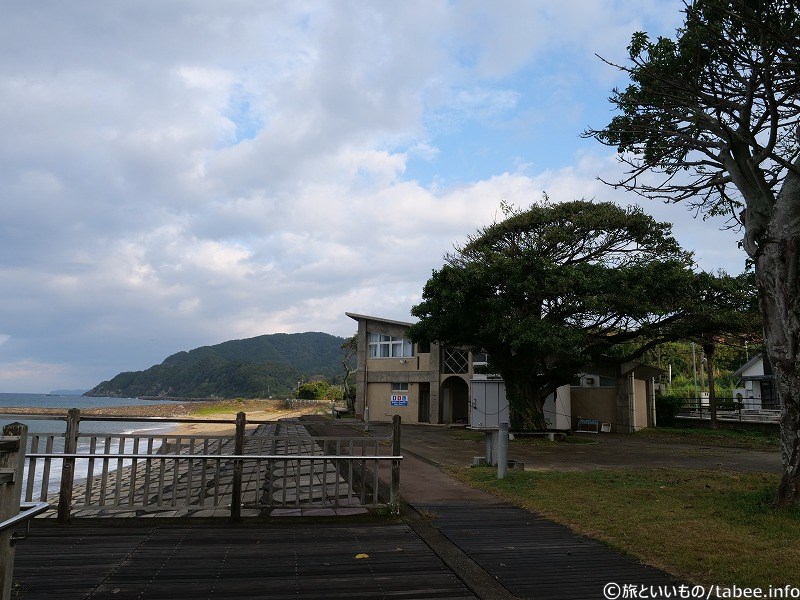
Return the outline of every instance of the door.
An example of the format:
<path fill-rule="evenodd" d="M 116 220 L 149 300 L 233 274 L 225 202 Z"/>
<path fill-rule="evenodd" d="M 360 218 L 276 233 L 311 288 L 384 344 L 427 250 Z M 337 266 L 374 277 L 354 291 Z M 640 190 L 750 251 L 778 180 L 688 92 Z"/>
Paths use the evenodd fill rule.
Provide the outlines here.
<path fill-rule="evenodd" d="M 430 422 L 430 383 L 421 383 L 419 386 L 419 399 L 418 422 L 426 423 Z"/>

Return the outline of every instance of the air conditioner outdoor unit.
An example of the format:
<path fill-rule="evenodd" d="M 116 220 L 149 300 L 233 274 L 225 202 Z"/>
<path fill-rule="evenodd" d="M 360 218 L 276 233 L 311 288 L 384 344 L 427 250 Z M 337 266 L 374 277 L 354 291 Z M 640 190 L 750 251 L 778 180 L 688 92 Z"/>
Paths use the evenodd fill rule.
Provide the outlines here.
<path fill-rule="evenodd" d="M 581 380 L 581 387 L 599 387 L 599 376 L 593 375 L 584 375 Z"/>

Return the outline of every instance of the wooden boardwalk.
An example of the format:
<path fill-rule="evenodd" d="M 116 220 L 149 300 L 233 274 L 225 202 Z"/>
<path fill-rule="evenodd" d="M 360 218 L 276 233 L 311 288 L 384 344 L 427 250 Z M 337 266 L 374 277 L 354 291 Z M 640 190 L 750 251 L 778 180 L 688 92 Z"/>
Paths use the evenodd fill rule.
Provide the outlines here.
<path fill-rule="evenodd" d="M 429 516 L 435 527 L 514 595 L 538 600 L 587 599 L 603 599 L 603 585 L 612 582 L 622 585 L 671 586 L 683 583 L 666 573 L 612 550 L 599 542 L 573 533 L 567 528 L 520 508 L 502 503 L 492 505 L 438 504 L 414 504 L 415 508 Z"/>
<path fill-rule="evenodd" d="M 372 518 L 282 519 L 255 519 L 236 525 L 216 519 L 97 519 L 65 525 L 37 520 L 32 537 L 17 546 L 15 599 L 127 598 L 310 598 L 506 598 L 567 599 L 602 598 L 605 584 L 648 586 L 649 598 L 682 582 L 530 512 L 498 501 L 489 494 L 464 487 L 427 462 L 411 458 L 403 464 L 407 484 L 405 500 L 420 513 L 408 510 L 405 522 Z M 289 479 L 298 491 L 313 491 L 320 483 L 299 469 Z"/>
<path fill-rule="evenodd" d="M 137 525 L 128 520 L 113 524 L 59 526 L 51 522 L 36 522 L 31 537 L 17 546 L 15 573 L 16 591 L 12 598 L 24 599 L 55 598 L 62 600 L 85 598 L 199 599 L 214 598 L 280 599 L 391 598 L 436 598 L 449 599 L 475 597 L 404 522 L 314 523 L 306 520 L 284 524 L 213 525 L 195 521 L 191 525 L 145 524 Z"/>

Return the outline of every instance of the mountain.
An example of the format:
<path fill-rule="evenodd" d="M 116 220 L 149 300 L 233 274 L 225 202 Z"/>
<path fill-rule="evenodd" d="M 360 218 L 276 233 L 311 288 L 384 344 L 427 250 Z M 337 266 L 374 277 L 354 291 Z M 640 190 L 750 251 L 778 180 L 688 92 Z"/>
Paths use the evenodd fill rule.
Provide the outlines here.
<path fill-rule="evenodd" d="M 84 395 L 89 396 L 127 397 L 151 396 L 196 398 L 203 397 L 259 397 L 288 395 L 302 379 L 318 376 L 331 380 L 341 377 L 342 345 L 345 339 L 317 331 L 295 334 L 280 333 L 224 342 L 220 344 L 179 352 L 168 357 L 161 363 L 143 371 L 120 373 L 110 380 L 102 382 Z"/>

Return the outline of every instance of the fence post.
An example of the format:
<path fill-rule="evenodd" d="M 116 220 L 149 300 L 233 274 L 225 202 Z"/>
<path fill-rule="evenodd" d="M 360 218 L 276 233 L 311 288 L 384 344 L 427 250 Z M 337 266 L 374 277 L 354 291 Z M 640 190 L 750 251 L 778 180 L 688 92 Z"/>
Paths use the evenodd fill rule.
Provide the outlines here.
<path fill-rule="evenodd" d="M 390 496 L 391 510 L 393 514 L 399 514 L 400 498 L 399 494 L 400 480 L 400 461 L 396 459 L 392 459 L 391 484 Z M 392 456 L 400 456 L 401 450 L 401 419 L 400 415 L 394 414 L 392 421 Z"/>
<path fill-rule="evenodd" d="M 26 444 L 27 426 L 20 423 L 12 423 L 4 427 L 2 433 L 4 439 L 0 448 L 0 522 L 19 514 Z M 2 600 L 8 600 L 11 596 L 13 579 L 14 549 L 12 545 L 12 530 L 0 533 L 0 591 Z"/>
<path fill-rule="evenodd" d="M 242 486 L 243 468 L 243 459 L 236 459 L 234 462 L 234 467 L 232 487 L 231 510 L 231 521 L 241 521 Z M 239 412 L 236 416 L 236 425 L 234 454 L 239 455 L 244 455 L 244 443 L 246 416 L 244 412 Z"/>
<path fill-rule="evenodd" d="M 72 503 L 72 496 L 73 490 L 76 459 L 65 457 L 62 461 L 62 466 L 58 507 L 58 521 L 64 523 L 69 521 Z M 76 453 L 80 418 L 80 411 L 76 408 L 68 410 L 65 434 L 64 454 L 72 454 Z"/>

